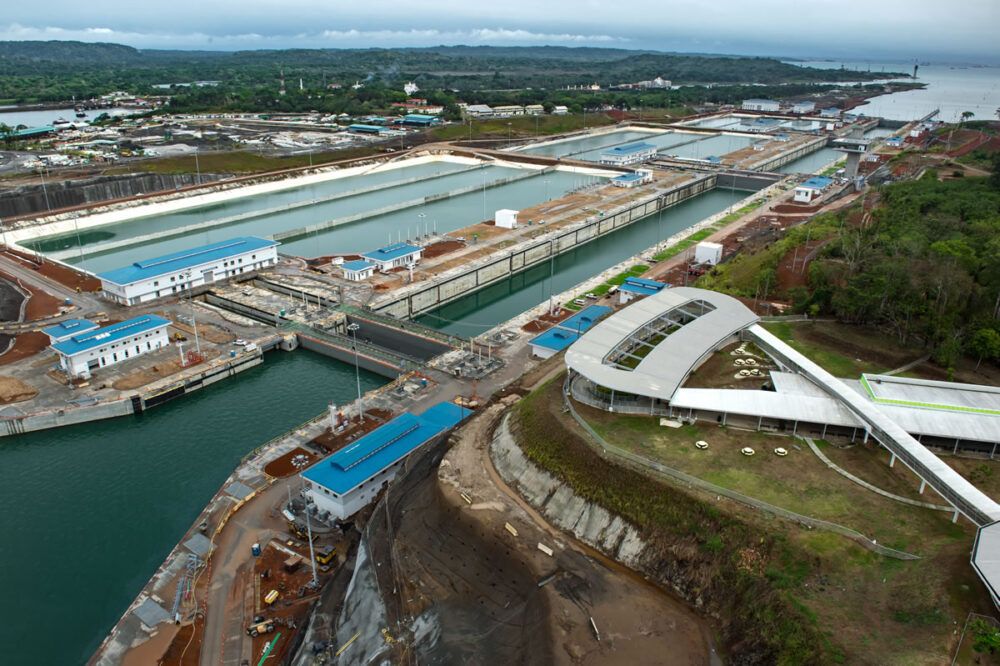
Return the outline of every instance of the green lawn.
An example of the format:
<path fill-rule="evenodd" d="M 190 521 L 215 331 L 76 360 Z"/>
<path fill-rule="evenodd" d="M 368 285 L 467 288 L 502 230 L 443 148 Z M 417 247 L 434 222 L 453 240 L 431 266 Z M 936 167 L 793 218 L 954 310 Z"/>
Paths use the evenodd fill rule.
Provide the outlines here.
<path fill-rule="evenodd" d="M 825 347 L 818 346 L 805 341 L 796 335 L 797 324 L 785 322 L 768 322 L 763 324 L 766 329 L 837 377 L 857 379 L 864 373 L 880 373 L 891 369 L 837 352 Z"/>

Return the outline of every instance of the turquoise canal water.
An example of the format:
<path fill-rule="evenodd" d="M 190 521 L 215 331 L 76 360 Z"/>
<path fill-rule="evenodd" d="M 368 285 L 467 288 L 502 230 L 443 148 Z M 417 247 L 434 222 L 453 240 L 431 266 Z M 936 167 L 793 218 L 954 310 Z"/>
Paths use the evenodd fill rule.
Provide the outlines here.
<path fill-rule="evenodd" d="M 63 259 L 95 272 L 113 269 L 132 262 L 240 235 L 269 235 L 342 217 L 359 214 L 461 188 L 473 187 L 528 173 L 523 169 L 493 166 L 455 171 L 455 164 L 443 164 L 448 175 L 420 182 L 399 184 L 401 180 L 434 174 L 442 165 L 420 165 L 379 173 L 346 183 L 337 180 L 287 191 L 242 198 L 213 206 L 138 219 L 125 223 L 105 226 L 82 232 L 83 258 L 73 251 Z M 491 218 L 495 210 L 501 208 L 524 208 L 562 195 L 570 190 L 595 181 L 595 177 L 562 171 L 538 173 L 526 179 L 380 215 L 375 215 L 319 233 L 285 243 L 281 251 L 308 257 L 336 253 L 350 253 L 371 250 L 388 242 L 416 236 L 418 227 L 446 232 Z M 294 209 L 278 211 L 230 224 L 200 230 L 178 237 L 141 242 L 141 236 L 208 220 L 272 208 L 331 194 L 381 184 L 385 186 L 377 190 Z M 44 253 L 80 247 L 76 234 L 69 234 L 40 240 L 28 246 Z M 100 243 L 135 238 L 136 244 L 105 251 L 100 250 Z"/>
<path fill-rule="evenodd" d="M 323 411 L 329 401 L 345 404 L 356 395 L 354 368 L 303 350 L 267 353 L 263 365 L 140 415 L 0 439 L 0 510 L 4 518 L 0 554 L 0 585 L 5 603 L 0 630 L 4 664 L 83 664 L 242 458 L 249 451 Z M 363 392 L 386 382 L 382 377 L 362 372 Z"/>
<path fill-rule="evenodd" d="M 477 335 L 547 300 L 551 293 L 559 293 L 612 266 L 707 217 L 723 210 L 733 203 L 747 196 L 747 192 L 723 190 L 714 190 L 664 211 L 661 218 L 656 214 L 554 259 L 554 278 L 550 278 L 553 269 L 548 263 L 518 274 L 502 282 L 453 302 L 420 318 L 421 323 L 449 332 L 469 336 Z"/>
<path fill-rule="evenodd" d="M 844 153 L 839 152 L 830 147 L 825 147 L 791 162 L 777 169 L 778 172 L 785 173 L 813 173 L 834 161 L 845 157 Z"/>

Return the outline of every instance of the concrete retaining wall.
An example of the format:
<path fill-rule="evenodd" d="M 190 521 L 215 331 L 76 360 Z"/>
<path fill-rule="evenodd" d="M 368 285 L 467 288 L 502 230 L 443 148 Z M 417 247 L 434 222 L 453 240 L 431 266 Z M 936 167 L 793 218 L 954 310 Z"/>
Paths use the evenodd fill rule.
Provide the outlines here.
<path fill-rule="evenodd" d="M 607 217 L 593 218 L 584 224 L 555 234 L 551 237 L 526 247 L 515 249 L 505 256 L 499 257 L 480 265 L 474 265 L 462 272 L 443 279 L 433 281 L 423 289 L 406 293 L 396 299 L 373 305 L 373 311 L 400 319 L 407 319 L 437 308 L 546 261 L 551 257 L 557 256 L 655 213 L 712 189 L 716 182 L 716 175 L 710 175 L 680 186 L 668 192 L 643 201 Z"/>
<path fill-rule="evenodd" d="M 804 156 L 820 150 L 828 145 L 828 137 L 818 137 L 817 139 L 791 152 L 783 154 L 772 159 L 755 164 L 753 168 L 760 171 L 773 171 Z"/>
<path fill-rule="evenodd" d="M 631 568 L 640 568 L 647 545 L 633 526 L 598 505 L 588 502 L 552 475 L 534 465 L 523 453 L 516 443 L 510 430 L 508 413 L 500 422 L 490 447 L 491 458 L 500 476 L 549 521 L 582 541 Z"/>
<path fill-rule="evenodd" d="M 299 333 L 298 338 L 300 346 L 304 349 L 332 358 L 350 365 L 355 365 L 355 355 L 352 350 L 340 347 L 305 334 Z M 359 353 L 357 359 L 359 367 L 379 375 L 393 379 L 397 378 L 401 373 L 401 369 L 386 362 Z"/>

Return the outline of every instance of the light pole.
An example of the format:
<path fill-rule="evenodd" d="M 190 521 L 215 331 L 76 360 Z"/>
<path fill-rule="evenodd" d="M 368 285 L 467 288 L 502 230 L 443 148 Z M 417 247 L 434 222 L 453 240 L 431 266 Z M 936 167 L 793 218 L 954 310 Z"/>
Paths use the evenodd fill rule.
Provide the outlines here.
<path fill-rule="evenodd" d="M 508 121 L 507 125 L 508 129 L 508 148 L 509 148 L 512 141 L 512 123 Z"/>
<path fill-rule="evenodd" d="M 196 166 L 197 184 L 200 185 L 201 183 L 200 168 L 200 164 L 198 155 L 197 148 L 194 154 Z"/>
<path fill-rule="evenodd" d="M 422 224 L 424 225 L 426 234 L 426 221 L 425 223 L 426 213 L 418 213 L 417 237 L 417 239 L 421 237 L 420 229 Z"/>
<path fill-rule="evenodd" d="M 42 185 L 44 198 L 47 210 L 51 212 L 51 207 L 47 193 L 47 189 L 44 175 L 45 171 L 44 166 L 39 172 L 41 177 L 41 181 Z"/>
<path fill-rule="evenodd" d="M 545 189 L 545 200 L 547 201 L 549 200 L 548 187 L 550 181 L 548 179 L 544 179 L 543 181 Z"/>
<path fill-rule="evenodd" d="M 198 335 L 193 296 L 193 288 L 192 275 L 191 271 L 188 271 L 182 275 L 187 282 L 189 293 L 189 301 L 191 308 L 191 319 L 196 345 L 196 351 L 200 356 L 201 352 L 199 336 Z"/>
<path fill-rule="evenodd" d="M 359 422 L 363 422 L 365 417 L 360 384 L 360 375 L 356 333 L 361 326 L 356 323 L 352 323 L 347 326 L 347 330 L 352 334 L 355 359 L 357 394 L 359 418 Z"/>

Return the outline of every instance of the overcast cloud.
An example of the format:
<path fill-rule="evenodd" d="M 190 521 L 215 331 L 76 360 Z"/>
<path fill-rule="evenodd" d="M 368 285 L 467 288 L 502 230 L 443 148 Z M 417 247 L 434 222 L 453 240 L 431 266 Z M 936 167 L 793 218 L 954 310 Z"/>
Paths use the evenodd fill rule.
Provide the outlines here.
<path fill-rule="evenodd" d="M 141 48 L 230 49 L 303 47 L 336 48 L 443 45 L 448 44 L 607 46 L 664 50 L 790 56 L 827 56 L 846 59 L 957 60 L 1000 62 L 996 31 L 1000 23 L 1000 0 L 969 0 L 953 3 L 924 0 L 712 0 L 633 0 L 624 3 L 605 0 L 506 0 L 499 2 L 424 0 L 418 3 L 378 0 L 348 3 L 325 0 L 174 0 L 165 3 L 112 0 L 48 0 L 42 3 L 11 2 L 0 17 L 0 39 L 70 39 L 124 43 Z"/>

